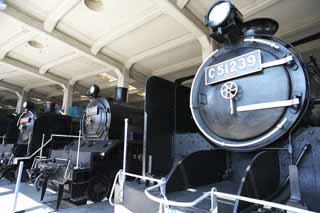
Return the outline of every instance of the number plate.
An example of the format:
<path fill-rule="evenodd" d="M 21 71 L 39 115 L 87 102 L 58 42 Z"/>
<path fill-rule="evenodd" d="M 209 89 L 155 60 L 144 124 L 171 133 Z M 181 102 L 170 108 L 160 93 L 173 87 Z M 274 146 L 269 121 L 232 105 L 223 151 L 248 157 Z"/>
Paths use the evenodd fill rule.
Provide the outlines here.
<path fill-rule="evenodd" d="M 29 117 L 24 117 L 26 118 L 21 118 L 20 121 L 21 124 L 26 123 L 30 122 L 29 121 Z"/>
<path fill-rule="evenodd" d="M 233 79 L 238 77 L 248 75 L 262 70 L 261 55 L 260 49 L 255 51 L 251 52 L 231 59 L 226 61 L 224 61 L 218 64 L 213 65 L 209 67 L 205 68 L 205 81 L 206 85 L 214 84 L 220 82 L 227 80 Z"/>
<path fill-rule="evenodd" d="M 95 115 L 99 114 L 98 113 L 98 107 L 97 106 L 93 107 L 87 108 L 86 113 L 88 116 Z"/>

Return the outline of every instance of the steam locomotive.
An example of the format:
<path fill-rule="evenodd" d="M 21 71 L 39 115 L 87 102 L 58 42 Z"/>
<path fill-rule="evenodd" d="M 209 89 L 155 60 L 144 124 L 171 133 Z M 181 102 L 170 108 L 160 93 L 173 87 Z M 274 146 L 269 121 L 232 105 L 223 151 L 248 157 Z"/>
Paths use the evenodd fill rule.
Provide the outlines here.
<path fill-rule="evenodd" d="M 16 175 L 16 170 L 15 172 L 16 167 L 13 163 L 13 157 L 23 157 L 27 155 L 31 152 L 31 139 L 34 123 L 35 118 L 36 120 L 36 115 L 34 112 L 34 104 L 30 102 L 24 102 L 23 105 L 24 111 L 16 116 L 9 119 L 6 130 L 5 135 L 3 142 L 0 146 L 1 165 L 0 168 L 0 178 L 5 177 L 10 180 L 14 180 Z"/>
<path fill-rule="evenodd" d="M 25 162 L 24 167 L 25 169 L 23 173 L 22 180 L 26 182 L 29 178 L 34 179 L 27 172 L 30 167 L 32 166 L 33 158 L 38 156 L 40 153 L 41 157 L 47 156 L 50 147 L 61 146 L 61 144 L 69 143 L 73 141 L 68 138 L 52 138 L 50 144 L 43 147 L 40 147 L 49 140 L 52 134 L 58 134 L 67 135 L 71 134 L 79 129 L 79 123 L 77 119 L 74 119 L 69 116 L 59 114 L 55 112 L 55 104 L 49 104 L 46 108 L 44 113 L 39 114 L 38 119 L 34 111 L 34 104 L 30 102 L 23 103 L 24 111 L 9 122 L 4 143 L 0 145 L 1 159 L 1 177 L 5 177 L 10 180 L 15 180 L 17 173 L 17 164 L 21 159 Z"/>
<path fill-rule="evenodd" d="M 145 152 L 143 157 L 144 167 L 140 178 L 147 181 L 145 185 L 134 182 L 126 182 L 125 187 L 121 189 L 121 183 L 115 186 L 115 212 L 123 212 L 124 208 L 132 212 L 159 212 L 161 207 L 173 212 L 215 212 L 214 200 L 204 199 L 204 195 L 215 191 L 227 193 L 217 199 L 219 212 L 284 212 L 275 207 L 274 202 L 306 210 L 320 212 L 320 182 L 319 139 L 320 131 L 318 119 L 318 106 L 319 74 L 307 68 L 306 64 L 295 47 L 273 36 L 278 28 L 278 22 L 268 18 L 255 19 L 244 22 L 240 12 L 230 1 L 222 0 L 217 2 L 210 8 L 206 21 L 207 25 L 212 29 L 212 38 L 222 45 L 203 61 L 195 76 L 179 79 L 174 83 L 155 77 L 149 79 L 146 86 L 145 129 Z M 150 196 L 149 189 L 156 189 L 158 186 L 147 188 L 156 179 L 166 184 Z M 270 202 L 267 206 L 242 200 L 240 198 L 247 197 Z M 194 79 L 191 88 L 187 86 L 190 79 Z M 162 135 L 161 139 L 156 137 Z"/>
<path fill-rule="evenodd" d="M 87 106 L 81 121 L 81 133 L 72 143 L 67 145 L 63 148 L 51 148 L 49 157 L 45 159 L 35 159 L 32 170 L 39 175 L 35 182 L 40 181 L 42 186 L 41 191 L 41 200 L 44 198 L 47 187 L 58 191 L 58 197 L 56 205 L 56 209 L 58 209 L 64 192 L 68 192 L 70 196 L 70 201 L 78 205 L 84 204 L 89 200 L 94 202 L 98 202 L 104 199 L 109 194 L 115 174 L 119 170 L 122 160 L 122 146 L 124 138 L 124 118 L 129 119 L 128 140 L 129 144 L 128 151 L 128 168 L 133 172 L 141 171 L 142 147 L 143 112 L 121 103 L 113 102 L 105 98 L 99 96 L 100 90 L 98 86 L 94 85 L 90 88 L 89 95 L 92 98 Z"/>

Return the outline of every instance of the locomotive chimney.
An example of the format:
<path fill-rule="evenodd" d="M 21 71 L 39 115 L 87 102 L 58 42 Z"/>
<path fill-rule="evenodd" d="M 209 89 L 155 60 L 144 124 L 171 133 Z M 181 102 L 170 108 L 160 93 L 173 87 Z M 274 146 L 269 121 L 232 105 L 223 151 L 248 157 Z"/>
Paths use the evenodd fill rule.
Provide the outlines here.
<path fill-rule="evenodd" d="M 115 101 L 118 103 L 125 103 L 127 102 L 128 88 L 120 87 L 116 87 L 115 90 Z"/>

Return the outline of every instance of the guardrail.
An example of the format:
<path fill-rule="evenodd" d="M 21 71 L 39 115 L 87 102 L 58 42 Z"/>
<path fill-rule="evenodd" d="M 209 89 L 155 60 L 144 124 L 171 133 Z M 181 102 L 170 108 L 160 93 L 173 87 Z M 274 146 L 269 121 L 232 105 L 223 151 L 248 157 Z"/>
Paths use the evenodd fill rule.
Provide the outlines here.
<path fill-rule="evenodd" d="M 180 202 L 167 199 L 165 190 L 167 182 L 165 178 L 157 179 L 139 175 L 126 172 L 126 157 L 127 143 L 127 139 L 125 136 L 124 144 L 123 169 L 118 172 L 115 177 L 109 198 L 109 203 L 113 206 L 115 205 L 112 200 L 114 195 L 116 183 L 119 182 L 120 188 L 119 192 L 120 202 L 123 202 L 124 187 L 126 176 L 137 178 L 141 180 L 148 181 L 152 181 L 158 184 L 149 187 L 144 190 L 144 194 L 151 200 L 159 204 L 159 212 L 164 209 L 170 209 L 170 207 L 184 207 L 186 208 L 195 206 L 204 200 L 210 197 L 211 203 L 211 213 L 218 213 L 218 198 L 225 200 L 231 201 L 235 201 L 239 200 L 256 204 L 260 205 L 266 208 L 274 208 L 296 213 L 315 213 L 315 212 L 294 207 L 285 205 L 263 200 L 248 197 L 225 193 L 217 191 L 214 187 L 209 191 L 204 193 L 200 196 L 194 200 L 189 202 Z M 156 189 L 160 189 L 161 198 L 150 193 L 152 191 Z M 125 135 L 127 132 L 127 119 L 125 119 Z"/>
<path fill-rule="evenodd" d="M 56 134 L 52 134 L 50 138 L 44 143 L 43 142 L 40 148 L 39 148 L 34 152 L 30 155 L 25 157 L 18 157 L 13 159 L 13 164 L 17 164 L 19 162 L 17 161 L 24 160 L 28 160 L 32 158 L 37 154 L 40 152 L 42 152 L 43 148 L 44 148 L 52 141 L 54 137 L 73 138 L 79 138 L 78 143 L 80 143 L 80 138 L 82 138 L 82 136 L 78 135 L 68 135 Z M 79 155 L 76 157 L 79 158 Z"/>

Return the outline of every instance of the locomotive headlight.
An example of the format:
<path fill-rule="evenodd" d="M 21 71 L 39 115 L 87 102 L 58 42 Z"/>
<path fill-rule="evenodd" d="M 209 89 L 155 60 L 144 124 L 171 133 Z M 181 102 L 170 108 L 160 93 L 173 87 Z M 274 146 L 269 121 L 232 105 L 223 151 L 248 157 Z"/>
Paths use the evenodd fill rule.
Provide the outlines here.
<path fill-rule="evenodd" d="M 95 87 L 93 86 L 91 86 L 89 91 L 91 95 L 92 94 L 93 94 L 95 90 Z"/>
<path fill-rule="evenodd" d="M 216 27 L 222 24 L 223 24 L 224 21 L 227 20 L 230 14 L 231 10 L 231 3 L 228 1 L 222 0 L 224 1 L 219 1 L 211 7 L 207 16 L 206 17 L 206 24 L 211 27 Z"/>
<path fill-rule="evenodd" d="M 28 102 L 26 100 L 23 104 L 23 108 L 27 108 L 28 104 Z"/>
<path fill-rule="evenodd" d="M 89 90 L 89 94 L 90 96 L 95 98 L 98 97 L 100 90 L 100 88 L 96 85 L 92 85 Z"/>

